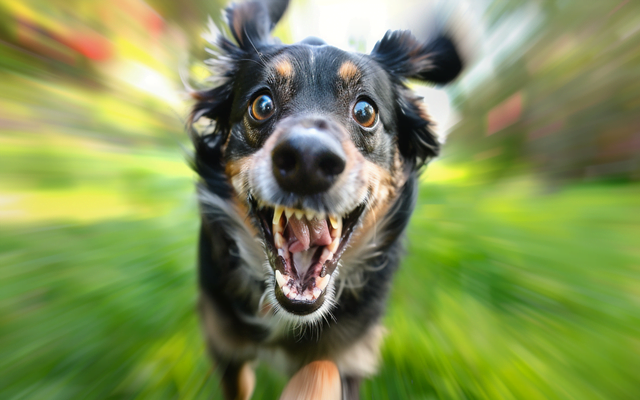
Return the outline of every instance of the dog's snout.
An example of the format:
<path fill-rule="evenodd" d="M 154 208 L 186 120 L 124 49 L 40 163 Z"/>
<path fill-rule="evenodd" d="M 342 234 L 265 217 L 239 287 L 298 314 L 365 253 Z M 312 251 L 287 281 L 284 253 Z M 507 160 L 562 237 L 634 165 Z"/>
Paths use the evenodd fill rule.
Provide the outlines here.
<path fill-rule="evenodd" d="M 340 142 L 335 138 L 320 129 L 312 128 L 297 127 L 286 133 L 278 142 L 272 152 L 273 173 L 278 183 L 283 190 L 300 195 L 310 195 L 320 193 L 329 189 L 340 174 L 345 170 L 346 162 L 346 156 Z"/>

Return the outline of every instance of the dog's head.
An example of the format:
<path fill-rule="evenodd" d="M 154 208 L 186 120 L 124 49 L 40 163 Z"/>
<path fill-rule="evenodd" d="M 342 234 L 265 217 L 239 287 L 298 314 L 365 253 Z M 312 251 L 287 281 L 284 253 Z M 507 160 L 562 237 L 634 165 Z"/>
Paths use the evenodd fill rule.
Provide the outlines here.
<path fill-rule="evenodd" d="M 441 84 L 454 80 L 463 66 L 451 40 L 445 36 L 438 36 L 426 43 L 419 42 L 407 31 L 388 32 L 368 55 L 346 52 L 312 38 L 293 45 L 283 45 L 271 38 L 270 31 L 283 14 L 287 1 L 274 0 L 270 2 L 251 1 L 229 7 L 226 12 L 233 41 L 217 34 L 213 42 L 217 49 L 211 64 L 219 78 L 217 87 L 193 93 L 197 101 L 191 116 L 192 123 L 203 118 L 212 121 L 209 132 L 195 134 L 196 168 L 204 179 L 206 192 L 231 206 L 232 212 L 251 216 L 244 219 L 247 229 L 262 241 L 268 263 L 266 285 L 274 303 L 287 315 L 318 318 L 331 308 L 337 274 L 344 253 L 364 239 L 383 219 L 409 177 L 438 152 L 439 144 L 430 129 L 431 123 L 420 100 L 403 83 L 408 78 Z"/>

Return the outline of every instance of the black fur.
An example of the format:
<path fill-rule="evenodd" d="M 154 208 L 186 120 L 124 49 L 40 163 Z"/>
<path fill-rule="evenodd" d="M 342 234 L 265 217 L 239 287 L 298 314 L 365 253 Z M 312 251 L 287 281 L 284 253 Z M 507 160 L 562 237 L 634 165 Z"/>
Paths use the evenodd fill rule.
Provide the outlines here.
<path fill-rule="evenodd" d="M 234 398 L 238 392 L 237 377 L 244 363 L 258 358 L 258 348 L 282 352 L 288 361 L 287 370 L 292 373 L 312 361 L 335 358 L 350 351 L 380 323 L 393 274 L 399 265 L 402 252 L 401 241 L 415 203 L 420 166 L 439 153 L 439 145 L 431 130 L 431 122 L 421 110 L 420 100 L 405 86 L 405 79 L 417 79 L 438 84 L 450 82 L 461 72 L 462 63 L 450 38 L 444 35 L 422 44 L 406 31 L 388 32 L 369 55 L 349 53 L 326 45 L 318 38 L 309 38 L 299 44 L 284 46 L 269 36 L 271 31 L 284 12 L 289 1 L 273 0 L 247 2 L 230 6 L 226 12 L 229 29 L 236 43 L 220 35 L 213 44 L 218 49 L 219 83 L 216 87 L 193 93 L 196 103 L 191 114 L 189 127 L 195 148 L 192 166 L 202 179 L 200 184 L 202 223 L 199 246 L 199 280 L 202 293 L 201 309 L 211 355 L 220 366 L 226 398 Z M 285 128 L 282 121 L 296 121 L 298 117 L 324 125 L 337 123 L 363 161 L 358 161 L 387 172 L 395 183 L 379 183 L 390 187 L 391 198 L 380 198 L 369 188 L 363 220 L 368 217 L 368 209 L 383 201 L 389 204 L 385 215 L 376 215 L 377 241 L 371 243 L 352 265 L 341 265 L 339 279 L 356 279 L 358 286 L 340 291 L 328 313 L 306 322 L 279 327 L 276 316 L 271 319 L 263 313 L 264 295 L 273 283 L 273 273 L 265 275 L 265 263 L 276 258 L 259 244 L 269 239 L 262 233 L 255 237 L 253 232 L 262 232 L 261 221 L 254 209 L 257 200 L 290 207 L 332 212 L 329 193 L 301 197 L 275 188 L 276 193 L 267 198 L 251 185 L 251 180 L 242 181 L 242 193 L 231 182 L 228 167 L 245 161 L 258 154 L 272 135 Z M 256 95 L 266 91 L 271 94 L 276 105 L 275 114 L 263 123 L 247 117 L 247 106 Z M 352 106 L 360 98 L 374 103 L 381 122 L 369 129 L 356 124 L 351 117 Z M 358 398 L 358 389 L 363 373 L 341 370 L 345 398 Z M 269 65 L 280 57 L 290 61 L 295 73 L 285 77 L 269 72 Z M 339 70 L 347 63 L 354 65 L 358 73 L 351 79 L 341 79 Z M 190 124 L 207 117 L 212 122 L 205 133 L 200 133 Z M 248 210 L 250 215 L 238 215 L 239 204 Z M 354 174 L 353 185 L 367 185 Z"/>

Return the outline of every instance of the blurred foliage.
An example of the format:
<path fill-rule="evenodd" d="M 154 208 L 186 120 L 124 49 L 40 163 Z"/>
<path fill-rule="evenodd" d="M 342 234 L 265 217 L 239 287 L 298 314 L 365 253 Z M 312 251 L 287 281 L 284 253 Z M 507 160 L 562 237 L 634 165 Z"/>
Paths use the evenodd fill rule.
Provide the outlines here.
<path fill-rule="evenodd" d="M 640 146 L 640 8 L 637 2 L 495 1 L 486 8 L 487 52 L 450 91 L 461 119 L 449 135 L 443 156 L 426 170 L 419 203 L 409 230 L 408 256 L 395 282 L 386 322 L 389 332 L 383 348 L 384 363 L 381 373 L 364 383 L 362 399 L 633 399 L 640 397 L 639 369 L 640 178 L 638 162 Z M 187 109 L 178 72 L 189 67 L 191 75 L 202 76 L 203 41 L 200 37 L 208 15 L 219 16 L 220 2 L 193 0 L 189 2 L 122 0 L 112 2 L 0 0 L 0 399 L 174 399 L 219 398 L 218 380 L 205 354 L 196 316 L 195 242 L 198 222 L 192 175 L 185 163 L 183 120 Z M 276 399 L 286 379 L 263 365 L 259 369 L 255 399 Z M 510 51 L 499 51 L 526 18 L 531 28 Z"/>

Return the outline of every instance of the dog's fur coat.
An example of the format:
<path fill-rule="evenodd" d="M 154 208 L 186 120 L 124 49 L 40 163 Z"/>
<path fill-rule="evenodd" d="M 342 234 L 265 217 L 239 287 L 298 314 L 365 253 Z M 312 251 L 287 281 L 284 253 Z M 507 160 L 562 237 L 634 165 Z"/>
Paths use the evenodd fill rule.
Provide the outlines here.
<path fill-rule="evenodd" d="M 439 146 L 422 103 L 403 83 L 408 78 L 441 84 L 454 80 L 463 66 L 452 41 L 446 35 L 435 35 L 432 40 L 422 44 L 406 31 L 388 32 L 369 55 L 344 52 L 313 37 L 295 45 L 282 45 L 269 34 L 286 9 L 288 0 L 253 1 L 232 5 L 225 11 L 233 40 L 217 32 L 210 37 L 214 58 L 209 60 L 214 76 L 214 88 L 192 92 L 196 102 L 189 123 L 195 150 L 193 166 L 202 179 L 198 187 L 202 220 L 199 249 L 200 310 L 208 348 L 220 371 L 226 399 L 246 399 L 251 397 L 254 361 L 266 358 L 291 374 L 312 363 L 327 360 L 337 367 L 342 383 L 343 398 L 357 399 L 360 379 L 375 373 L 382 332 L 380 322 L 392 277 L 401 256 L 401 239 L 415 203 L 418 176 L 422 166 L 438 153 Z"/>

